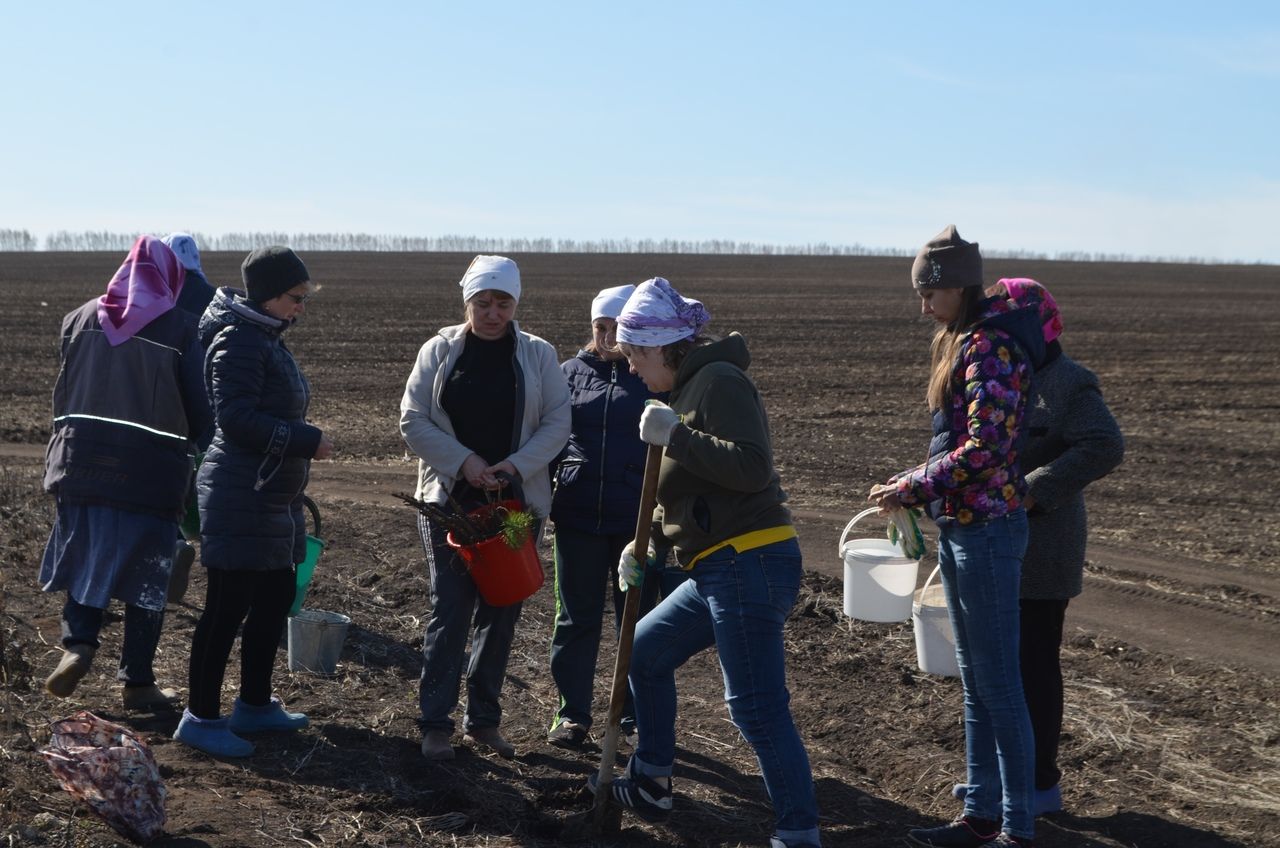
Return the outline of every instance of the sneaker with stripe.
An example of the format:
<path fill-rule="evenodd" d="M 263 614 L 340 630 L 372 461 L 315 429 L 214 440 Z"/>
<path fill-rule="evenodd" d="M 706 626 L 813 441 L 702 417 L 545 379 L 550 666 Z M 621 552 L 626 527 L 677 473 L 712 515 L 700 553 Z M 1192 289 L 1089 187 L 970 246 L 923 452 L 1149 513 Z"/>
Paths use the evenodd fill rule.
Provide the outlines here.
<path fill-rule="evenodd" d="M 662 821 L 668 816 L 672 808 L 672 796 L 670 778 L 652 777 L 639 773 L 635 767 L 634 756 L 628 763 L 625 774 L 614 779 L 609 785 L 612 797 L 615 801 L 634 812 L 646 821 Z M 597 775 L 591 775 L 588 780 L 589 788 L 594 795 L 598 792 Z"/>

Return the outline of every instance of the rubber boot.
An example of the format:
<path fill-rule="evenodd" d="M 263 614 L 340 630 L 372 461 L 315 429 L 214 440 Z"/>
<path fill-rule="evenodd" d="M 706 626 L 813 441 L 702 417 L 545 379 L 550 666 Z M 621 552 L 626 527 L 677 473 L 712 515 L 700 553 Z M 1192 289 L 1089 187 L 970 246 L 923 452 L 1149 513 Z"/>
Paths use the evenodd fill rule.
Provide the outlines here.
<path fill-rule="evenodd" d="M 58 698 L 68 698 L 75 690 L 78 684 L 88 672 L 96 651 L 93 645 L 78 643 L 65 648 L 60 662 L 46 680 L 45 687 L 48 694 Z"/>
<path fill-rule="evenodd" d="M 237 733 L 247 733 L 281 731 L 294 731 L 306 727 L 310 721 L 305 714 L 287 712 L 278 697 L 273 696 L 268 704 L 260 706 L 249 705 L 237 697 L 230 720 L 230 729 Z"/>
<path fill-rule="evenodd" d="M 425 732 L 421 746 L 421 753 L 426 760 L 437 761 L 453 760 L 456 755 L 451 743 L 451 735 L 444 731 L 434 730 Z"/>
<path fill-rule="evenodd" d="M 215 756 L 230 757 L 245 757 L 251 755 L 255 749 L 253 743 L 239 737 L 229 729 L 229 718 L 209 719 L 201 719 L 193 715 L 189 709 L 184 711 L 183 716 L 173 736 L 174 740 Z"/>
<path fill-rule="evenodd" d="M 487 726 L 488 727 L 470 728 L 464 735 L 464 739 L 474 744 L 490 748 L 502 758 L 509 759 L 515 757 L 515 747 L 504 738 L 497 727 Z"/>
<path fill-rule="evenodd" d="M 170 711 L 177 709 L 179 701 L 178 694 L 175 690 L 167 688 L 163 689 L 154 684 L 144 686 L 125 686 L 122 691 L 122 706 L 127 711 L 143 711 L 147 712 Z"/>
<path fill-rule="evenodd" d="M 176 604 L 181 602 L 188 588 L 191 568 L 194 562 L 196 552 L 194 546 L 184 540 L 179 540 L 176 545 L 173 557 L 172 569 L 167 592 L 167 603 Z"/>

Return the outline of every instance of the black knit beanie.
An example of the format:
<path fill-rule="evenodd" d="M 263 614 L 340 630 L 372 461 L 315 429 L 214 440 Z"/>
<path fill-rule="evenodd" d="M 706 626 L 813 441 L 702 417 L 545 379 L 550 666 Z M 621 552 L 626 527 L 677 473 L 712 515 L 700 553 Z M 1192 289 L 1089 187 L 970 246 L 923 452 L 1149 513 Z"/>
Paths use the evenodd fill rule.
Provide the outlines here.
<path fill-rule="evenodd" d="M 309 281 L 309 274 L 303 262 L 290 248 L 282 246 L 272 246 L 255 249 L 247 256 L 241 266 L 242 278 L 249 299 L 260 304 L 279 296 L 298 285 Z"/>
<path fill-rule="evenodd" d="M 954 225 L 949 225 L 921 248 L 912 266 L 912 282 L 916 289 L 941 289 L 983 285 L 982 260 L 978 243 L 967 242 L 960 237 Z"/>

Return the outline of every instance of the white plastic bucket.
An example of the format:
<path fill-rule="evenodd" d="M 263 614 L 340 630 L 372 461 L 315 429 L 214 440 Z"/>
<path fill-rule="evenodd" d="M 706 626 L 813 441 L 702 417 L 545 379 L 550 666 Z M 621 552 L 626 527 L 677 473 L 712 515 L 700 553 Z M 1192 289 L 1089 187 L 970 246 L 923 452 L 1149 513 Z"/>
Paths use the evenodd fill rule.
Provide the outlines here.
<path fill-rule="evenodd" d="M 871 622 L 903 622 L 910 619 L 919 561 L 906 557 L 899 545 L 891 543 L 885 538 L 857 539 L 846 542 L 849 532 L 861 520 L 880 511 L 873 507 L 858 514 L 849 522 L 840 538 L 838 549 L 844 565 L 844 613 L 851 618 Z"/>
<path fill-rule="evenodd" d="M 926 673 L 951 677 L 959 677 L 955 648 L 954 636 L 944 592 L 940 581 L 935 584 L 933 579 L 939 575 L 939 568 L 935 567 L 912 606 L 912 620 L 919 668 Z"/>
<path fill-rule="evenodd" d="M 305 609 L 288 619 L 288 668 L 292 671 L 303 671 L 328 675 L 334 675 L 351 619 L 347 616 L 339 613 Z"/>

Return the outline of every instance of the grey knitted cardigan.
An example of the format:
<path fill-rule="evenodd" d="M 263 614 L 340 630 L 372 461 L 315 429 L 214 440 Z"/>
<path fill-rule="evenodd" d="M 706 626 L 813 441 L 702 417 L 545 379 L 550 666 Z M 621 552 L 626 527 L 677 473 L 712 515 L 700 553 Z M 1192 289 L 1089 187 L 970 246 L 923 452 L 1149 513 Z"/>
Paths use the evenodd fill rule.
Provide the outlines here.
<path fill-rule="evenodd" d="M 1038 400 L 1028 419 L 1028 439 L 1020 460 L 1035 504 L 1029 514 L 1029 542 L 1023 564 L 1021 598 L 1066 600 L 1081 593 L 1087 533 L 1087 521 L 1083 489 L 1087 484 L 1106 475 L 1123 461 L 1124 437 L 1102 397 L 1096 375 L 1062 354 L 1034 374 Z"/>

